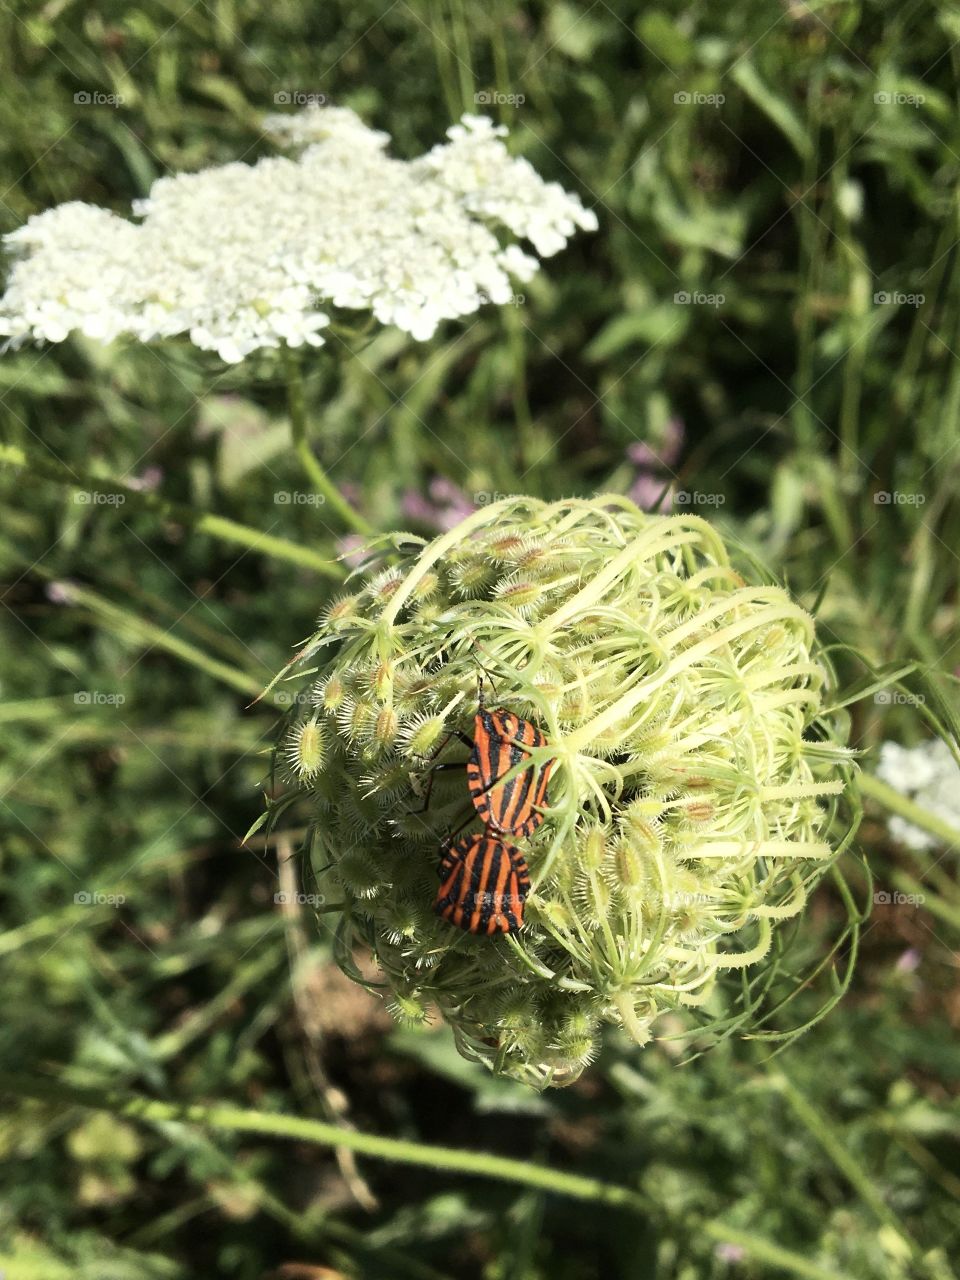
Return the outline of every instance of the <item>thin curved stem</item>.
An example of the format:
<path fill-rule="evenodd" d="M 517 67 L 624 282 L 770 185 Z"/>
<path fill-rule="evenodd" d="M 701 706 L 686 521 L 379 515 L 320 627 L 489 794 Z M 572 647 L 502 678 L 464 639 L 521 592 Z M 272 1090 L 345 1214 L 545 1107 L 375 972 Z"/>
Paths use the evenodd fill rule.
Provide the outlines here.
<path fill-rule="evenodd" d="M 372 534 L 373 529 L 363 516 L 350 505 L 321 466 L 309 442 L 305 392 L 301 365 L 297 354 L 284 345 L 280 348 L 286 381 L 292 441 L 305 473 L 314 490 L 324 498 L 325 504 L 334 510 L 343 522 L 356 532 L 366 535 Z"/>
<path fill-rule="evenodd" d="M 125 505 L 153 512 L 221 540 L 310 569 L 337 580 L 344 580 L 344 570 L 336 560 L 324 558 L 309 548 L 222 516 L 195 511 L 189 507 L 169 501 L 160 495 L 135 489 L 113 478 L 88 475 L 49 460 L 36 458 L 17 446 L 0 444 L 0 464 L 24 469 L 30 474 L 82 492 L 104 495 Z"/>
<path fill-rule="evenodd" d="M 434 1146 L 365 1133 L 320 1120 L 222 1105 L 178 1104 L 131 1094 L 74 1087 L 56 1079 L 0 1072 L 0 1093 L 104 1111 L 149 1123 L 180 1121 L 219 1131 L 256 1134 L 331 1147 L 340 1146 L 373 1158 L 485 1178 L 526 1186 L 642 1216 L 655 1212 L 658 1205 L 629 1187 L 489 1153 Z M 686 1222 L 714 1241 L 740 1245 L 748 1256 L 806 1280 L 854 1280 L 849 1273 L 826 1268 L 749 1231 L 710 1218 Z"/>
<path fill-rule="evenodd" d="M 257 1134 L 326 1146 L 340 1146 L 377 1159 L 507 1181 L 640 1212 L 649 1208 L 641 1195 L 626 1187 L 494 1154 L 436 1146 L 382 1136 L 307 1117 L 240 1108 L 226 1104 L 179 1104 L 132 1094 L 67 1086 L 62 1081 L 0 1073 L 0 1092 L 91 1108 L 146 1121 L 180 1121 L 215 1130 Z"/>

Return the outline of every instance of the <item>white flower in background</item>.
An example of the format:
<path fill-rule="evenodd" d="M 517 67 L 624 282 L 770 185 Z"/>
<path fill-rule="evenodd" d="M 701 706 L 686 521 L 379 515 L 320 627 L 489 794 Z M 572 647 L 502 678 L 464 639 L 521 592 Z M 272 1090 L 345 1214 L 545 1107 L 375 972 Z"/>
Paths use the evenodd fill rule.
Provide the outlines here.
<path fill-rule="evenodd" d="M 501 139 L 509 133 L 505 126 L 496 126 L 486 117 L 463 115 L 462 123 L 447 129 L 448 144 L 435 146 L 421 161 L 422 166 L 435 174 L 436 179 L 456 195 L 465 209 L 478 216 L 502 224 L 515 235 L 529 240 L 541 256 L 551 256 L 561 250 L 577 229 L 594 230 L 598 224 L 594 213 L 585 209 L 556 182 L 545 184 L 527 160 L 510 158 Z"/>
<path fill-rule="evenodd" d="M 131 308 L 136 305 L 136 227 L 108 211 L 79 202 L 69 202 L 48 211 L 7 236 L 6 243 L 23 259 L 14 269 L 9 291 L 0 304 L 0 333 L 21 334 L 53 342 L 63 341 L 73 329 L 89 337 L 109 342 L 126 329 Z M 25 277 L 23 288 L 18 283 L 18 276 Z M 8 302 L 15 315 L 8 313 Z"/>
<path fill-rule="evenodd" d="M 934 816 L 960 829 L 960 768 L 946 743 L 938 738 L 911 748 L 905 748 L 893 742 L 886 742 L 881 746 L 879 763 L 876 772 L 878 778 L 915 802 Z M 898 816 L 892 816 L 889 821 L 889 829 L 894 837 L 909 848 L 920 851 L 932 849 L 944 842 Z"/>
<path fill-rule="evenodd" d="M 312 105 L 299 112 L 267 115 L 261 122 L 262 131 L 282 148 L 301 149 L 312 143 L 334 140 L 368 148 L 384 149 L 390 140 L 389 134 L 368 128 L 353 110 L 341 107 Z"/>
<path fill-rule="evenodd" d="M 411 162 L 386 155 L 387 135 L 369 128 L 349 109 L 312 107 L 296 115 L 267 117 L 263 128 L 280 143 L 302 149 L 297 157 L 268 157 L 253 165 L 237 163 L 158 180 L 132 211 L 141 221 L 131 222 L 93 206 L 72 202 L 36 216 L 6 239 L 16 257 L 0 307 L 0 333 L 16 344 L 29 339 L 61 341 L 73 330 L 107 342 L 124 333 L 145 341 L 180 334 L 231 363 L 262 347 L 321 345 L 332 307 L 367 311 L 425 341 L 442 321 L 474 313 L 486 301 L 503 304 L 514 296 L 513 280 L 528 281 L 540 264 L 517 244 L 501 242 L 503 231 L 530 242 L 540 257 L 555 254 L 578 229 L 595 230 L 596 216 L 556 183 L 545 183 L 527 161 L 510 157 L 501 139 L 507 130 L 472 115 L 447 131 L 450 142 Z"/>

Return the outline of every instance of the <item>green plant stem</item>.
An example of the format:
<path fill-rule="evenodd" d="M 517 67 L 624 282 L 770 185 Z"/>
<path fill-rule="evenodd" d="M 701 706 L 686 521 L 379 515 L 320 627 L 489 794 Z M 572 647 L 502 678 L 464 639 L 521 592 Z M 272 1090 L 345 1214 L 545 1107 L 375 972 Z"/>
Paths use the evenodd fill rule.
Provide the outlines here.
<path fill-rule="evenodd" d="M 34 919 L 0 934 L 0 957 L 13 953 L 36 940 L 60 936 L 81 919 L 88 927 L 108 920 L 113 909 L 109 907 L 100 908 L 71 904 L 70 906 Z"/>
<path fill-rule="evenodd" d="M 468 21 L 463 0 L 451 0 L 451 23 L 455 44 L 455 55 L 457 60 L 460 86 L 460 95 L 462 104 L 461 111 L 469 111 L 474 109 L 476 104 L 474 76 L 472 66 L 471 47 Z"/>
<path fill-rule="evenodd" d="M 534 1188 L 642 1216 L 650 1214 L 657 1206 L 642 1194 L 628 1187 L 502 1156 L 383 1137 L 308 1118 L 221 1105 L 178 1104 L 142 1096 L 70 1086 L 59 1080 L 0 1072 L 0 1093 L 103 1111 L 147 1123 L 184 1122 L 215 1131 L 258 1134 L 328 1147 L 341 1146 L 377 1159 L 491 1179 Z M 748 1231 L 712 1219 L 687 1221 L 685 1226 L 702 1232 L 713 1241 L 739 1244 L 750 1257 L 807 1280 L 854 1280 L 848 1273 L 827 1269 Z"/>
<path fill-rule="evenodd" d="M 549 441 L 546 450 L 540 446 L 538 454 L 538 434 L 534 424 L 529 402 L 527 383 L 526 336 L 524 325 L 517 306 L 511 304 L 502 309 L 513 365 L 513 377 L 512 392 L 514 415 L 518 443 L 517 458 L 520 470 L 524 477 L 537 466 L 545 462 L 550 451 Z"/>
<path fill-rule="evenodd" d="M 826 238 L 830 230 L 811 211 L 803 199 L 794 205 L 797 231 L 802 257 L 804 281 L 798 323 L 796 371 L 793 387 L 795 402 L 790 411 L 797 452 L 804 461 L 817 453 L 817 427 L 812 411 L 807 401 L 813 385 L 816 323 L 811 301 L 817 292 Z M 804 159 L 801 189 L 810 193 L 816 184 L 819 165 L 818 148 L 812 144 Z M 808 105 L 808 123 L 811 139 L 817 136 L 815 114 L 821 91 L 818 77 L 815 93 L 811 93 Z"/>
<path fill-rule="evenodd" d="M 257 699 L 263 691 L 263 684 L 251 675 L 211 657 L 194 645 L 177 637 L 167 630 L 116 605 L 93 592 L 73 582 L 60 584 L 71 603 L 84 606 L 116 628 L 117 632 L 130 635 L 150 646 L 162 649 L 240 692 Z"/>
<path fill-rule="evenodd" d="M 960 850 L 960 831 L 942 819 L 934 815 L 887 784 L 872 776 L 865 773 L 859 777 L 860 789 L 864 795 L 874 800 L 886 809 L 941 840 L 954 849 Z"/>
<path fill-rule="evenodd" d="M 456 73 L 452 63 L 455 55 L 451 46 L 444 8 L 441 0 L 429 0 L 428 9 L 429 16 L 425 24 L 431 36 L 439 80 L 443 90 L 449 117 L 456 120 L 465 108 L 457 89 Z"/>
<path fill-rule="evenodd" d="M 510 98 L 510 77 L 508 48 L 505 36 L 512 13 L 511 8 L 502 0 L 496 0 L 491 7 L 490 38 L 492 58 L 494 69 L 494 81 L 497 89 L 501 96 L 500 116 L 504 123 L 511 124 L 516 113 L 516 106 Z"/>
<path fill-rule="evenodd" d="M 306 1243 L 315 1244 L 320 1240 L 338 1243 L 369 1258 L 372 1263 L 389 1263 L 393 1270 L 414 1280 L 449 1280 L 446 1276 L 389 1246 L 370 1246 L 364 1232 L 340 1223 L 314 1204 L 306 1210 L 292 1210 L 268 1190 L 258 1178 L 220 1149 L 212 1139 L 204 1137 L 202 1147 L 205 1157 L 219 1167 L 222 1177 L 231 1184 L 252 1194 L 258 1208 L 283 1226 L 293 1237 Z M 145 1232 L 139 1233 L 138 1247 L 144 1242 L 162 1241 L 167 1230 L 175 1229 L 180 1224 L 174 1215 L 167 1215 L 167 1224 L 155 1223 Z M 161 1136 L 167 1138 L 176 1126 L 160 1123 L 154 1127 Z"/>
<path fill-rule="evenodd" d="M 928 884 L 902 871 L 892 871 L 891 878 L 893 885 L 903 893 L 915 895 L 918 901 L 922 903 L 926 910 L 960 932 L 960 909 L 944 901 L 936 894 L 931 892 Z"/>
<path fill-rule="evenodd" d="M 316 492 L 323 496 L 327 505 L 334 510 L 344 523 L 356 532 L 366 535 L 373 533 L 372 526 L 346 500 L 321 466 L 309 442 L 305 392 L 302 368 L 298 356 L 286 346 L 281 346 L 282 360 L 287 386 L 287 394 L 293 444 L 308 479 Z"/>
<path fill-rule="evenodd" d="M 229 543 L 310 569 L 337 580 L 343 580 L 345 573 L 339 563 L 284 538 L 268 534 L 242 523 L 214 514 L 195 511 L 188 507 L 169 501 L 158 494 L 136 490 L 112 478 L 88 475 L 46 459 L 38 459 L 17 446 L 0 444 L 0 464 L 22 468 L 32 475 L 80 491 L 101 493 L 121 498 L 125 505 L 152 512 Z"/>
<path fill-rule="evenodd" d="M 68 705 L 70 695 L 62 695 L 20 700 L 0 705 L 0 724 L 16 721 L 53 721 L 61 718 Z"/>

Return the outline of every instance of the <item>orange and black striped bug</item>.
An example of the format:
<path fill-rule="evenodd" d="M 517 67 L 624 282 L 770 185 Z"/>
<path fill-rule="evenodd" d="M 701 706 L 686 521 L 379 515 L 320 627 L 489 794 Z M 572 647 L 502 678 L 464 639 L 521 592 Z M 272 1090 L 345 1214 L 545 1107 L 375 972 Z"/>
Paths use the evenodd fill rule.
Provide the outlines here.
<path fill-rule="evenodd" d="M 458 927 L 472 933 L 489 935 L 515 932 L 522 928 L 524 906 L 530 886 L 530 877 L 525 859 L 518 849 L 502 841 L 497 835 L 487 830 L 458 839 L 444 846 L 440 866 L 441 881 L 434 908 L 439 916 Z"/>
<path fill-rule="evenodd" d="M 481 684 L 478 694 L 478 707 L 474 720 L 474 738 L 455 730 L 446 738 L 435 754 L 439 754 L 452 737 L 458 737 L 471 750 L 466 765 L 468 789 L 475 809 L 485 824 L 497 833 L 528 836 L 544 822 L 544 816 L 539 810 L 547 803 L 547 788 L 554 761 L 518 769 L 514 776 L 503 782 L 507 774 L 530 756 L 527 747 L 536 748 L 548 745 L 546 737 L 533 723 L 503 708 L 492 710 L 485 708 Z M 425 794 L 424 809 L 428 808 L 433 782 L 433 771 Z M 434 765 L 434 770 L 463 767 L 459 765 Z"/>
<path fill-rule="evenodd" d="M 547 788 L 554 761 L 521 769 L 506 781 L 502 781 L 510 771 L 530 757 L 525 747 L 539 748 L 547 745 L 547 738 L 534 724 L 505 709 L 487 710 L 482 701 L 482 689 L 480 702 L 474 723 L 474 736 L 471 753 L 466 768 L 468 787 L 474 806 L 484 823 L 498 832 L 527 837 L 544 822 L 544 814 L 539 811 L 547 802 Z"/>

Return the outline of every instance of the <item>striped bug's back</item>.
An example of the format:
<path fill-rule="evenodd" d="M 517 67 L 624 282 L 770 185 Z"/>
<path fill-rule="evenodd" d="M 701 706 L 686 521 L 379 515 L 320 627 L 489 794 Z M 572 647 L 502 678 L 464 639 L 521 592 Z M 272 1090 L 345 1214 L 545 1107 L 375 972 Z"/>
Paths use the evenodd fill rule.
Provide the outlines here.
<path fill-rule="evenodd" d="M 443 851 L 440 867 L 441 882 L 435 905 L 436 914 L 456 926 L 472 933 L 491 935 L 518 931 L 522 927 L 524 905 L 531 884 L 525 859 L 519 850 L 485 830 L 459 839 Z"/>
<path fill-rule="evenodd" d="M 506 782 L 500 781 L 512 768 L 530 756 L 519 743 L 529 747 L 547 746 L 547 740 L 541 731 L 529 721 L 503 709 L 489 710 L 481 706 L 475 718 L 473 747 L 466 768 L 468 786 L 473 803 L 482 820 L 495 831 L 523 836 L 529 836 L 545 820 L 536 808 L 546 803 L 548 782 L 554 761 L 524 769 Z"/>

